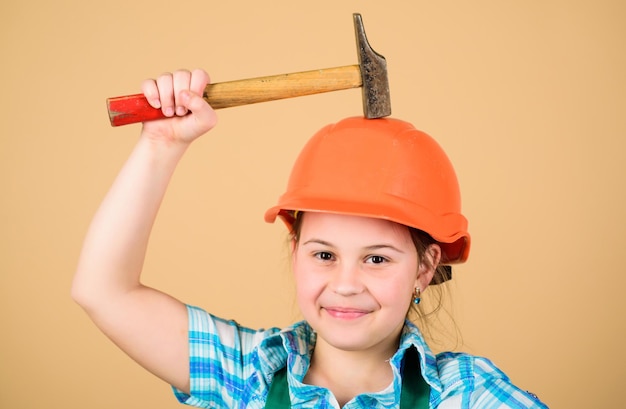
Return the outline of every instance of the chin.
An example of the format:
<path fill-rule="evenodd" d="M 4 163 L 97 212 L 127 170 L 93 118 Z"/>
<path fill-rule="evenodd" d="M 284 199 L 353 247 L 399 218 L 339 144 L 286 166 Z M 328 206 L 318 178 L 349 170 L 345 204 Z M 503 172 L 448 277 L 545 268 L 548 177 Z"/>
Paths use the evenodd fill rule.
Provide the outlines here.
<path fill-rule="evenodd" d="M 320 331 L 317 331 L 318 337 L 320 337 L 328 344 L 339 350 L 356 352 L 367 350 L 373 347 L 378 346 L 385 342 L 394 335 L 390 333 L 386 336 L 380 336 L 383 331 L 370 329 L 357 328 L 347 325 L 345 326 L 335 326 L 328 328 L 320 328 Z"/>
<path fill-rule="evenodd" d="M 337 349 L 344 351 L 354 352 L 367 350 L 372 347 L 372 340 L 356 339 L 349 339 L 345 337 L 332 336 L 330 337 L 324 337 L 324 340 L 330 345 Z"/>

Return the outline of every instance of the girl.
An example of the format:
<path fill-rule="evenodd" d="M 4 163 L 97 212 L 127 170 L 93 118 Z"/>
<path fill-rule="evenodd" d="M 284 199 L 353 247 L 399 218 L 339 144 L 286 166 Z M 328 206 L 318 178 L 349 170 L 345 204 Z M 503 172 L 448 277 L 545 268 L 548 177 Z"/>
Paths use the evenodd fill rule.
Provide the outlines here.
<path fill-rule="evenodd" d="M 488 360 L 464 354 L 446 353 L 433 355 L 416 326 L 405 318 L 412 304 L 417 304 L 427 287 L 450 278 L 445 265 L 466 261 L 470 243 L 466 219 L 461 215 L 458 184 L 450 162 L 436 142 L 407 123 L 393 119 L 368 120 L 354 117 L 324 128 L 310 140 L 295 163 L 286 192 L 264 218 L 269 222 L 281 217 L 290 230 L 297 300 L 305 320 L 288 328 L 255 331 L 218 318 L 140 283 L 140 275 L 150 232 L 173 170 L 193 140 L 216 126 L 216 114 L 200 96 L 209 80 L 204 70 L 180 71 L 143 82 L 142 89 L 151 106 L 162 109 L 167 119 L 144 123 L 139 141 L 93 219 L 84 244 L 72 288 L 73 298 L 85 309 L 97 326 L 134 360 L 173 386 L 177 398 L 186 404 L 208 408 L 501 408 L 546 408 L 533 396 L 512 385 L 507 377 Z"/>

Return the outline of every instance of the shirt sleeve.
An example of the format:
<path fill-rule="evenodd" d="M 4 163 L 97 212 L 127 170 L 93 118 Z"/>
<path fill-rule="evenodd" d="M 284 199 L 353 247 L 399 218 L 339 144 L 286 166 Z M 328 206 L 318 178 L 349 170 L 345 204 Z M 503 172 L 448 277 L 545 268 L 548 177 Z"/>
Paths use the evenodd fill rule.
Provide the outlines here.
<path fill-rule="evenodd" d="M 523 390 L 513 384 L 508 377 L 488 359 L 465 354 L 451 353 L 446 353 L 438 355 L 438 366 L 444 391 L 439 409 L 444 409 L 453 407 L 467 409 L 549 409 L 533 394 Z M 454 407 L 448 404 L 454 402 Z"/>
<path fill-rule="evenodd" d="M 179 402 L 201 408 L 233 408 L 235 403 L 240 399 L 247 380 L 255 371 L 253 362 L 254 356 L 253 352 L 260 341 L 278 330 L 254 330 L 243 327 L 234 321 L 224 320 L 214 316 L 197 307 L 187 306 L 189 326 L 188 331 L 189 345 L 190 393 L 187 394 L 173 387 L 174 393 Z"/>

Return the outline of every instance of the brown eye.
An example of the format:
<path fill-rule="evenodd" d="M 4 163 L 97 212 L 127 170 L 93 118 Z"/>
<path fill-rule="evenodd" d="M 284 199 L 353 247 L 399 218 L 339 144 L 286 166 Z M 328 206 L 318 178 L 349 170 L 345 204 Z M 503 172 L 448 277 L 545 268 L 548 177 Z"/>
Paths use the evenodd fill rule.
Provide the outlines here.
<path fill-rule="evenodd" d="M 376 255 L 375 255 L 368 257 L 369 258 L 365 261 L 374 264 L 380 264 L 386 262 L 387 260 L 385 257 Z"/>
<path fill-rule="evenodd" d="M 321 260 L 326 261 L 330 261 L 333 259 L 333 255 L 331 253 L 327 252 L 317 252 L 319 253 L 315 253 L 315 257 Z"/>

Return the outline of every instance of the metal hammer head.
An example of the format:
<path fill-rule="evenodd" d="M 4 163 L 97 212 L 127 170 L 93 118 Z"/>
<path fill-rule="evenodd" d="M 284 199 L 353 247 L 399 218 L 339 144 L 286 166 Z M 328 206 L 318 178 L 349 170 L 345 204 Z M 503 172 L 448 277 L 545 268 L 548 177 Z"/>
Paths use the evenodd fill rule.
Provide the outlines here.
<path fill-rule="evenodd" d="M 368 43 L 360 13 L 353 14 L 354 20 L 357 48 L 360 70 L 361 70 L 363 103 L 365 117 L 370 119 L 388 116 L 391 114 L 390 97 L 386 60 L 383 56 L 375 52 Z"/>

